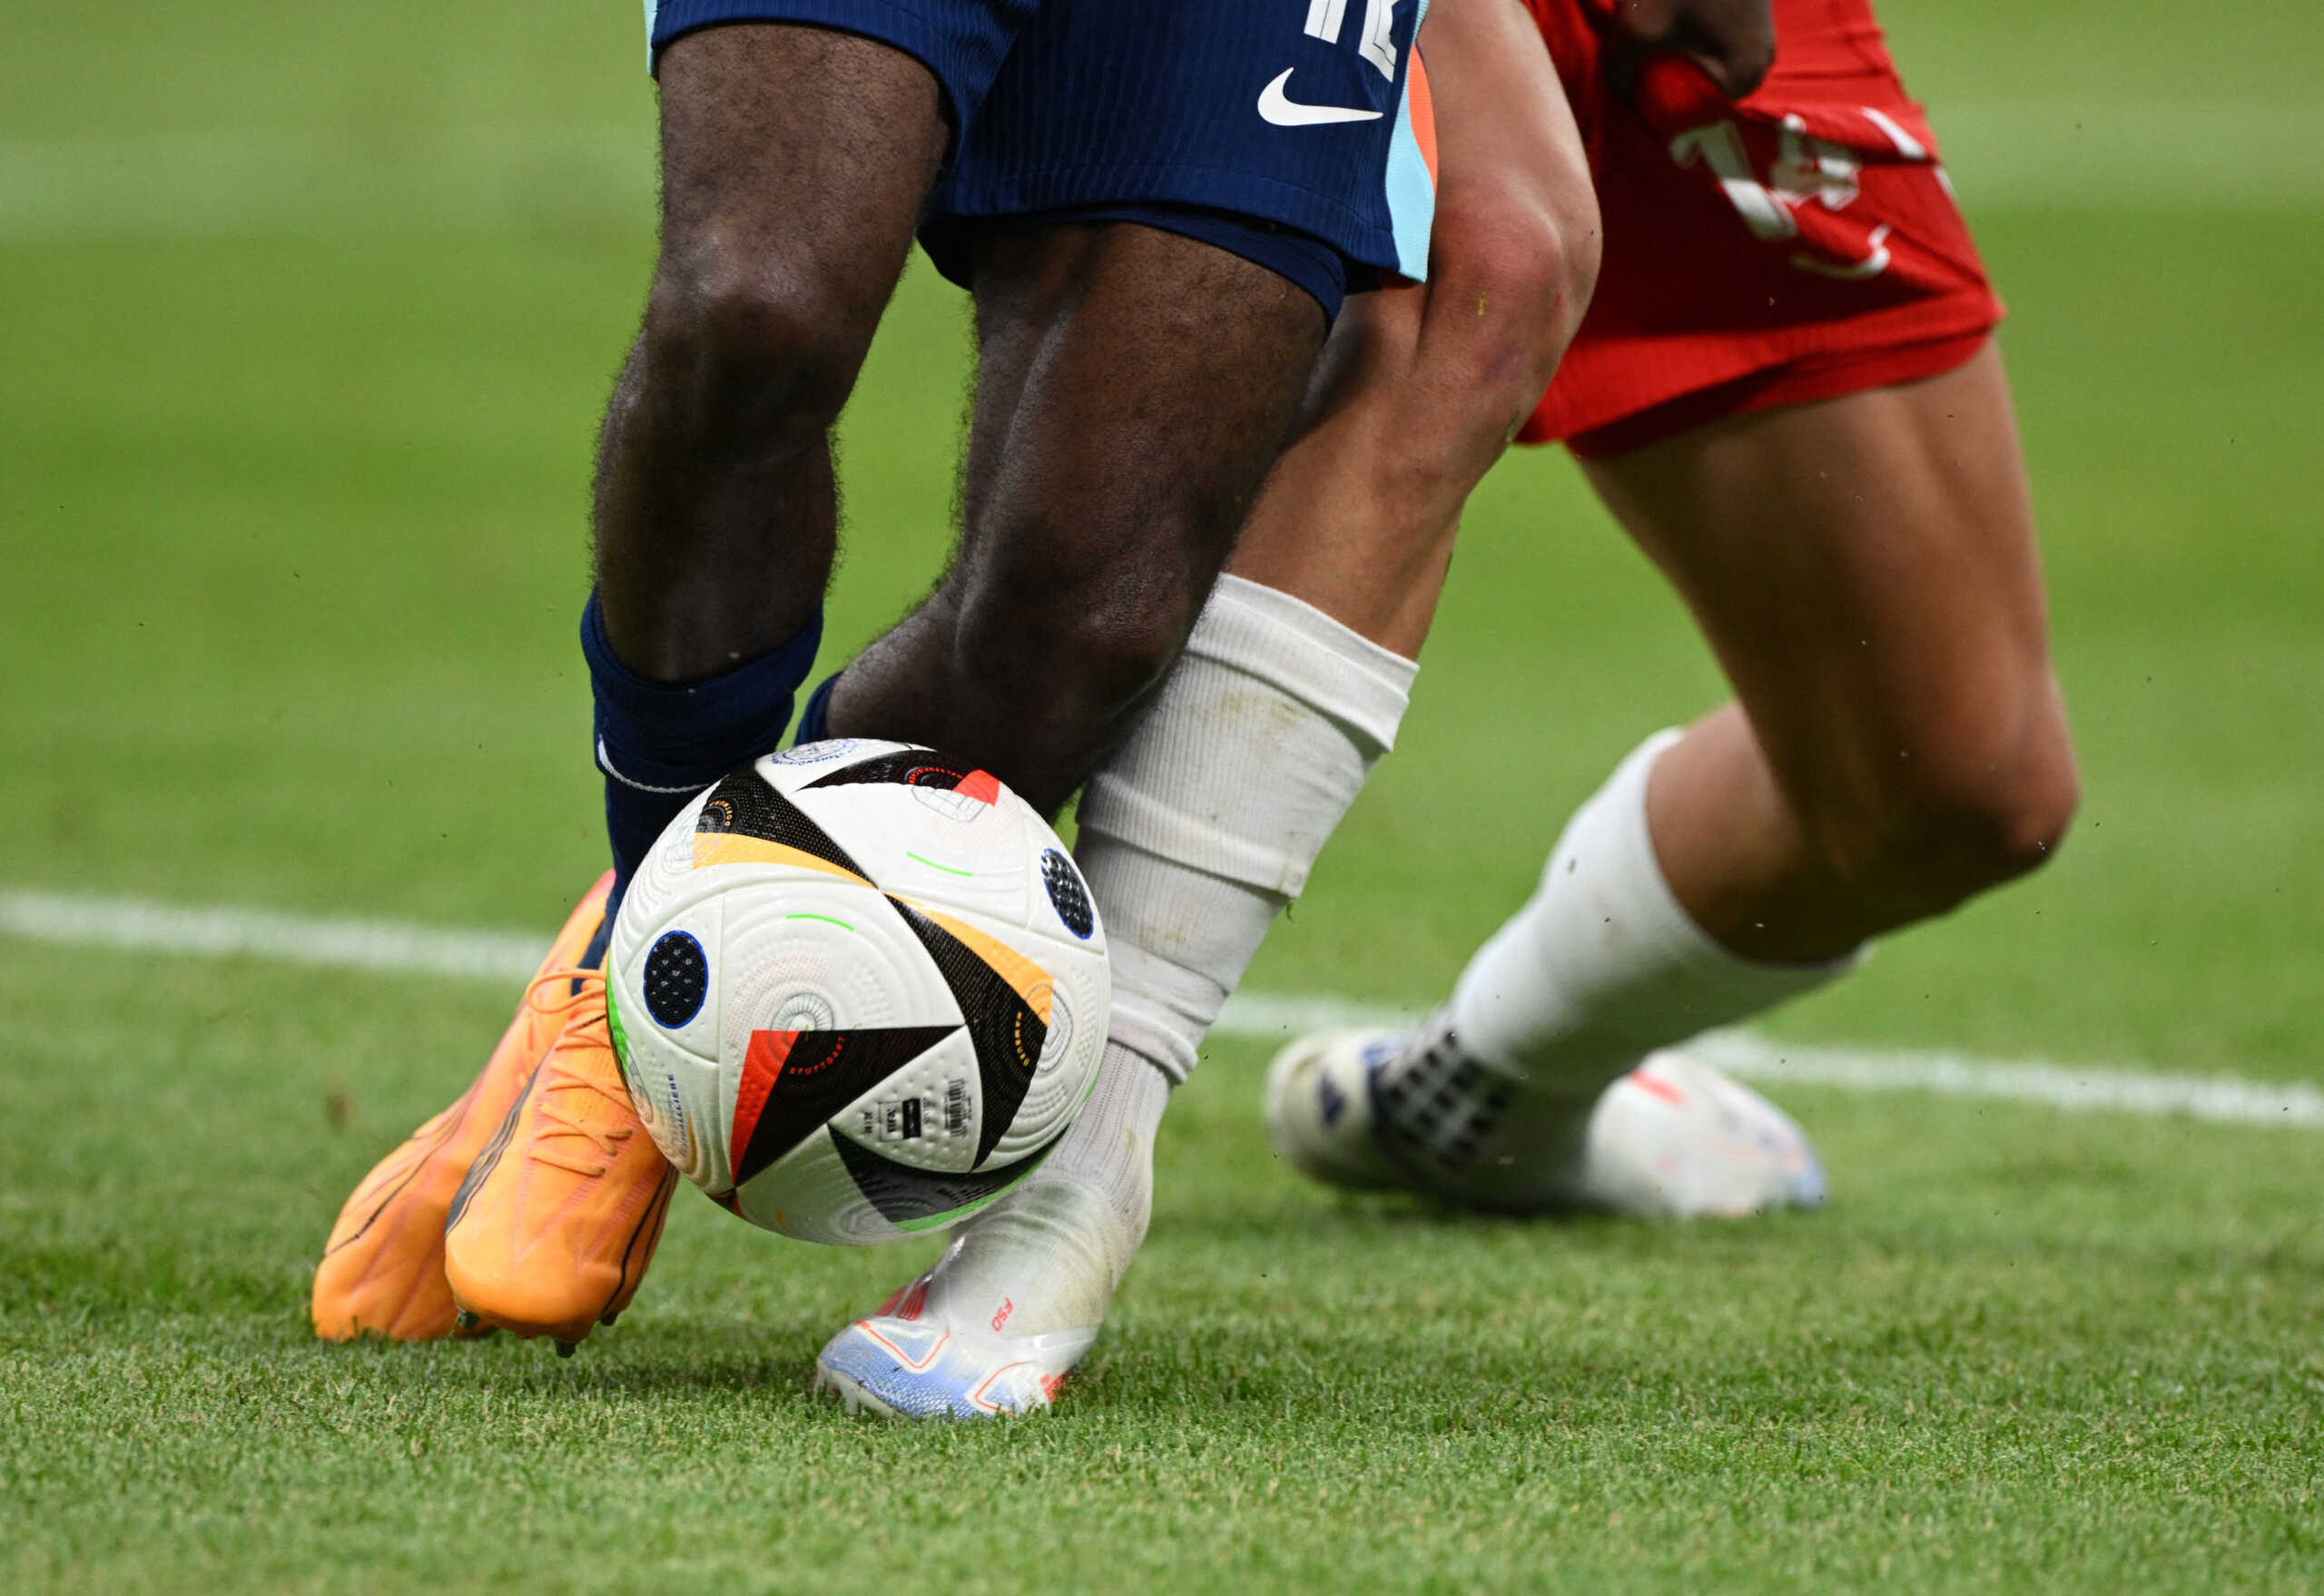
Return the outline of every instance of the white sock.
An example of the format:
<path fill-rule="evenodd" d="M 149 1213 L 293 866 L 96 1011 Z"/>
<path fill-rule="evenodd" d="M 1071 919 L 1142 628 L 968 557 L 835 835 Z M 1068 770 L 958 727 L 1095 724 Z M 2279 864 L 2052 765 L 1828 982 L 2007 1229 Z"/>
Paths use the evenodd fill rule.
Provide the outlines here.
<path fill-rule="evenodd" d="M 944 1314 L 1004 1328 L 1013 1337 L 1099 1325 L 1117 1286 L 1144 1238 L 1151 1209 L 1152 1141 L 1171 1091 L 1168 1079 L 1144 1059 L 1109 1044 L 1089 1101 L 1064 1139 L 1021 1187 L 961 1227 L 936 1268 L 930 1298 Z"/>
<path fill-rule="evenodd" d="M 1200 1042 L 1277 915 L 1303 890 L 1318 852 L 1393 739 L 1417 666 L 1285 594 L 1232 576 L 1222 576 L 1177 665 L 1141 724 L 1088 785 L 1079 811 L 1076 853 L 1105 925 L 1115 981 L 1108 1047 L 1092 1100 L 1057 1148 L 1019 1190 L 969 1224 L 940 1266 L 938 1284 L 947 1309 L 989 1318 L 1006 1300 L 1011 1336 L 1098 1325 L 1146 1230 L 1151 1205 L 1153 1138 L 1172 1089 L 1195 1067 Z"/>
<path fill-rule="evenodd" d="M 1381 1120 L 1404 1149 L 1478 1183 L 1478 1196 L 1506 1200 L 1551 1199 L 1598 1094 L 1655 1049 L 1771 1008 L 1822 984 L 1861 962 L 1862 951 L 1818 965 L 1786 966 L 1753 962 L 1729 951 L 1698 926 L 1671 892 L 1654 851 L 1645 803 L 1651 765 L 1680 734 L 1668 730 L 1646 740 L 1574 815 L 1555 846 L 1534 896 L 1471 959 L 1448 1003 L 1413 1047 L 1380 1072 Z"/>

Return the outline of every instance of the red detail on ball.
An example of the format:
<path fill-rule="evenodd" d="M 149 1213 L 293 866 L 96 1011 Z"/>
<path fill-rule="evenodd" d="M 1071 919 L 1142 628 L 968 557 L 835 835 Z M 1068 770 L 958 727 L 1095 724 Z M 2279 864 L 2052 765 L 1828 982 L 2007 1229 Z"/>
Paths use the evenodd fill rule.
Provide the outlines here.
<path fill-rule="evenodd" d="M 1630 1079 L 1641 1089 L 1676 1107 L 1683 1107 L 1687 1100 L 1684 1093 L 1673 1085 L 1640 1069 L 1632 1072 Z"/>
<path fill-rule="evenodd" d="M 754 1030 L 748 1044 L 738 1089 L 730 1146 L 738 1151 L 748 1148 L 766 1103 L 801 1032 L 795 1031 Z"/>
<path fill-rule="evenodd" d="M 961 779 L 955 790 L 958 794 L 990 805 L 996 803 L 1001 788 L 998 777 L 980 768 L 971 772 Z"/>

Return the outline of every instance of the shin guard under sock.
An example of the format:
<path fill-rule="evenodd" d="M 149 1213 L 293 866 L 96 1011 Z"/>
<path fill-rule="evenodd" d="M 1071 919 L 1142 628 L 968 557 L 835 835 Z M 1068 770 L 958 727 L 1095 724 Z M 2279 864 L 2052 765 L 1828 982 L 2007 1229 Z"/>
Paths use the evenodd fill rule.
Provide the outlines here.
<path fill-rule="evenodd" d="M 1137 726 L 1091 782 L 1082 802 L 1076 852 L 1104 920 L 1114 978 L 1107 1049 L 1089 1105 L 1024 1186 L 966 1225 L 937 1270 L 937 1288 L 954 1308 L 987 1323 L 1005 1306 L 1011 1336 L 1097 1327 L 1145 1235 L 1151 1205 L 1154 1138 L 1172 1089 L 1197 1061 L 1199 1043 L 1276 918 L 1303 888 L 1324 844 L 1395 736 L 1417 667 L 1286 593 L 1229 575 L 1221 576 L 1177 667 Z"/>

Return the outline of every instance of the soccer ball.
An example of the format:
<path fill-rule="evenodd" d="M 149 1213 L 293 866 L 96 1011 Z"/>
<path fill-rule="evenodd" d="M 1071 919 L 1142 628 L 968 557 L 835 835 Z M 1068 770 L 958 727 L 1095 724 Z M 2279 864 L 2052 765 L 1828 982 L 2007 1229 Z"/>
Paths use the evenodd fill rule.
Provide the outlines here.
<path fill-rule="evenodd" d="M 683 810 L 635 874 L 615 920 L 606 962 L 610 1029 L 635 1107 L 658 1147 L 688 1177 L 738 1216 L 791 1236 L 830 1243 L 877 1242 L 946 1228 L 1009 1189 L 1065 1134 L 1094 1084 L 1107 1028 L 1111 985 L 1103 931 L 1078 870 L 1041 816 L 988 773 L 921 746 L 840 738 L 771 755 L 731 774 Z"/>

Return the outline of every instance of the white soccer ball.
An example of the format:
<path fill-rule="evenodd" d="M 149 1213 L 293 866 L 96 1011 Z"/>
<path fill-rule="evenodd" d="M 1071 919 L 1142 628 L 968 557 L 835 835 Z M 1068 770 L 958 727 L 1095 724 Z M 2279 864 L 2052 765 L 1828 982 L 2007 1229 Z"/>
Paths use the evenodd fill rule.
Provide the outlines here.
<path fill-rule="evenodd" d="M 730 775 L 682 811 L 635 876 L 616 919 L 606 966 L 612 1032 L 635 1106 L 658 1147 L 689 1178 L 742 1217 L 799 1239 L 870 1243 L 946 1228 L 1009 1188 L 1066 1133 L 1095 1082 L 1107 1029 L 1111 986 L 1104 935 L 1080 872 L 1041 816 L 989 773 L 924 747 L 840 738 L 770 755 Z"/>

